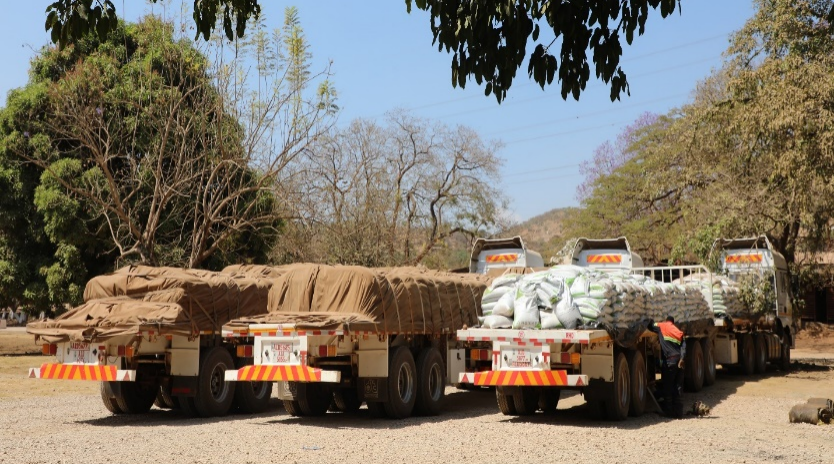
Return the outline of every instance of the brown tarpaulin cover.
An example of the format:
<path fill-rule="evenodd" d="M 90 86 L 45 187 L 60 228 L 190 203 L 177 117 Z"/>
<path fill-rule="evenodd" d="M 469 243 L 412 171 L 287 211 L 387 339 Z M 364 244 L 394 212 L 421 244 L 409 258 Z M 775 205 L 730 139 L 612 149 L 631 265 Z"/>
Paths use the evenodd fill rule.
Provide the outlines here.
<path fill-rule="evenodd" d="M 250 265 L 246 264 L 229 265 L 223 269 L 221 273 L 237 277 L 264 278 L 273 279 L 281 276 L 286 270 L 288 266 Z"/>
<path fill-rule="evenodd" d="M 240 329 L 252 324 L 295 324 L 298 329 L 314 329 L 392 332 L 430 334 L 451 333 L 465 326 L 477 325 L 477 316 L 481 315 L 480 300 L 490 278 L 475 274 L 456 274 L 417 268 L 395 268 L 373 269 L 351 266 L 333 266 L 306 264 L 291 266 L 274 284 L 269 294 L 269 313 L 261 316 L 235 320 L 225 326 L 231 329 Z"/>
<path fill-rule="evenodd" d="M 85 289 L 85 303 L 54 319 L 33 322 L 27 325 L 27 332 L 37 335 L 50 342 L 73 340 L 99 340 L 127 334 L 135 334 L 142 329 L 153 329 L 165 334 L 193 335 L 201 331 L 216 331 L 232 319 L 255 316 L 266 312 L 271 280 L 237 277 L 215 272 L 169 268 L 152 268 L 145 266 L 131 266 L 91 280 Z"/>

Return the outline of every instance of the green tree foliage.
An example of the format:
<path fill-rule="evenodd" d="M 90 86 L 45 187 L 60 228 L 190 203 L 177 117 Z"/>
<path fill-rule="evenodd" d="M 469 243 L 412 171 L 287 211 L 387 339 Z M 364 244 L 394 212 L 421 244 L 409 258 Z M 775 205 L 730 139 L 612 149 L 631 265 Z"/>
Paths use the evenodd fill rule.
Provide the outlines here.
<path fill-rule="evenodd" d="M 125 263 L 215 268 L 236 262 L 265 262 L 289 209 L 280 188 L 282 172 L 330 125 L 323 120 L 333 115 L 335 93 L 325 80 L 319 85 L 312 100 L 297 98 L 318 75 L 302 75 L 290 85 L 284 77 L 287 70 L 306 66 L 291 50 L 280 57 L 264 57 L 258 66 L 278 77 L 256 76 L 261 88 L 254 89 L 241 77 L 239 61 L 216 67 L 187 40 L 174 40 L 172 26 L 150 16 L 137 24 L 121 25 L 102 42 L 92 33 L 69 47 L 47 49 L 33 61 L 28 86 L 9 93 L 8 106 L 0 112 L 0 181 L 10 194 L 0 203 L 0 216 L 7 219 L 0 227 L 0 267 L 9 270 L 0 281 L 6 301 L 32 307 L 78 303 L 86 278 Z M 262 52 L 282 39 L 278 36 L 261 44 Z M 295 16 L 296 38 L 302 35 Z"/>
<path fill-rule="evenodd" d="M 593 189 L 582 204 L 586 207 L 574 224 L 583 234 L 625 234 L 653 261 L 703 261 L 708 245 L 716 236 L 747 236 L 766 233 L 773 237 L 774 246 L 793 264 L 799 251 L 813 252 L 830 246 L 829 225 L 834 213 L 834 113 L 834 36 L 825 18 L 832 6 L 832 1 L 782 0 L 758 0 L 756 14 L 734 35 L 724 67 L 698 86 L 693 102 L 669 113 L 644 129 L 629 148 L 630 157 L 619 168 L 590 180 Z"/>
<path fill-rule="evenodd" d="M 439 50 L 452 53 L 452 85 L 464 87 L 472 77 L 480 85 L 485 82 L 485 95 L 494 94 L 499 103 L 504 99 L 516 75 L 528 54 L 527 47 L 531 39 L 535 45 L 528 61 L 528 75 L 543 88 L 556 78 L 561 84 L 561 96 L 565 99 L 571 94 L 577 101 L 591 76 L 591 61 L 595 76 L 610 85 L 612 102 L 629 89 L 626 75 L 620 64 L 623 48 L 622 40 L 631 45 L 635 31 L 643 35 L 650 8 L 659 9 L 662 18 L 672 14 L 679 6 L 679 0 L 634 0 L 626 2 L 604 0 L 566 1 L 535 0 L 499 1 L 406 0 L 408 11 L 413 5 L 431 15 L 431 30 Z M 559 45 L 558 53 L 550 48 Z"/>
<path fill-rule="evenodd" d="M 631 45 L 635 32 L 643 35 L 650 8 L 658 10 L 664 18 L 678 10 L 680 0 L 634 0 L 628 1 L 592 0 L 573 2 L 542 0 L 497 1 L 405 0 L 408 11 L 413 7 L 430 12 L 432 33 L 439 50 L 452 52 L 452 85 L 464 87 L 471 77 L 480 85 L 485 82 L 485 95 L 494 94 L 500 103 L 505 97 L 518 70 L 528 55 L 528 43 L 531 38 L 535 45 L 528 61 L 528 75 L 543 88 L 555 79 L 561 83 L 561 95 L 566 99 L 570 94 L 577 100 L 591 76 L 591 61 L 595 76 L 610 85 L 612 102 L 629 89 L 626 75 L 620 64 L 624 41 Z M 101 41 L 117 27 L 118 19 L 112 0 L 56 0 L 47 9 L 45 27 L 51 34 L 52 41 L 63 47 L 94 31 Z M 261 9 L 259 0 L 194 0 L 193 11 L 197 37 L 202 35 L 207 41 L 220 20 L 227 39 L 244 37 L 248 21 L 260 18 Z M 558 53 L 550 48 L 555 44 L 560 47 Z"/>
<path fill-rule="evenodd" d="M 105 41 L 110 33 L 118 30 L 119 22 L 114 4 L 111 0 L 56 0 L 46 8 L 45 30 L 50 32 L 52 42 L 62 47 L 79 40 L 91 33 L 96 35 L 100 41 Z M 261 10 L 258 0 L 193 0 L 193 17 L 197 30 L 195 39 L 202 35 L 205 40 L 209 40 L 210 35 L 217 25 L 220 17 L 222 20 L 222 28 L 228 40 L 243 37 L 248 21 L 259 17 Z M 156 3 L 160 0 L 150 0 Z"/>

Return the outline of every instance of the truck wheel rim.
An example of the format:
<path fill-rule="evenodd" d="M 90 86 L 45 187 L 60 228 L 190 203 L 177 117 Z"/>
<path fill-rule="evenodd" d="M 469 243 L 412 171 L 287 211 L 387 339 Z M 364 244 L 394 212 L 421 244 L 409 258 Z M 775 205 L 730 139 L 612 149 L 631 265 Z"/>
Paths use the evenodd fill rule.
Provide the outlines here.
<path fill-rule="evenodd" d="M 413 395 L 413 376 L 408 366 L 404 364 L 400 368 L 398 374 L 397 382 L 398 396 L 403 403 L 408 403 Z"/>
<path fill-rule="evenodd" d="M 645 389 L 646 381 L 646 374 L 642 369 L 638 369 L 637 376 L 638 385 L 635 385 L 635 388 L 639 390 L 637 394 L 640 401 L 644 402 L 645 398 L 645 394 L 646 388 Z"/>
<path fill-rule="evenodd" d="M 627 404 L 629 392 L 628 389 L 628 374 L 627 369 L 620 369 L 617 381 L 618 386 L 619 400 L 620 405 L 623 406 Z"/>
<path fill-rule="evenodd" d="M 213 369 L 210 378 L 210 391 L 213 398 L 218 402 L 222 402 L 226 397 L 228 390 L 227 386 L 224 380 L 224 374 L 226 369 L 222 365 L 218 364 Z"/>
<path fill-rule="evenodd" d="M 442 376 L 440 370 L 439 364 L 433 364 L 430 371 L 429 376 L 429 391 L 431 395 L 432 400 L 437 401 L 440 399 L 442 386 Z"/>

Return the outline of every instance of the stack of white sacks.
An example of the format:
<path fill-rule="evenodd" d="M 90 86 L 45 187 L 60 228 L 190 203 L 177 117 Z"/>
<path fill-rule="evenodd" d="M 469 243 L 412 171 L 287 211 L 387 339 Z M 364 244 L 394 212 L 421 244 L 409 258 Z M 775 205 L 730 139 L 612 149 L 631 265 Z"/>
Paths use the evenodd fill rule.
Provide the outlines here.
<path fill-rule="evenodd" d="M 559 265 L 544 271 L 523 275 L 505 275 L 494 280 L 485 293 L 482 302 L 483 316 L 480 325 L 491 328 L 540 328 L 544 329 L 561 328 L 573 329 L 579 326 L 606 323 L 618 328 L 624 328 L 646 318 L 661 320 L 671 314 L 678 323 L 712 318 L 712 313 L 698 283 L 682 284 L 663 283 L 638 275 L 632 275 L 626 271 L 607 273 L 570 265 Z"/>
<path fill-rule="evenodd" d="M 714 277 L 710 280 L 702 279 L 699 283 L 705 298 L 712 300 L 713 313 L 715 317 L 723 317 L 727 316 L 736 317 L 744 317 L 748 312 L 746 307 L 740 298 L 740 288 L 737 283 L 725 277 Z"/>

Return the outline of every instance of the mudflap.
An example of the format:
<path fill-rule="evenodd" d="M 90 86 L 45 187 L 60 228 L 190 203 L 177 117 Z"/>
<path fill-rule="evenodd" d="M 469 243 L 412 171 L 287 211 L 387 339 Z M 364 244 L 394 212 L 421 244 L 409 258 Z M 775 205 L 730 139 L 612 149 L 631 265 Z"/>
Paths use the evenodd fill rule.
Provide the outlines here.
<path fill-rule="evenodd" d="M 365 401 L 378 402 L 383 402 L 388 400 L 388 378 L 361 378 L 359 391 Z"/>
<path fill-rule="evenodd" d="M 197 393 L 198 383 L 198 376 L 171 376 L 171 396 L 195 397 Z"/>

